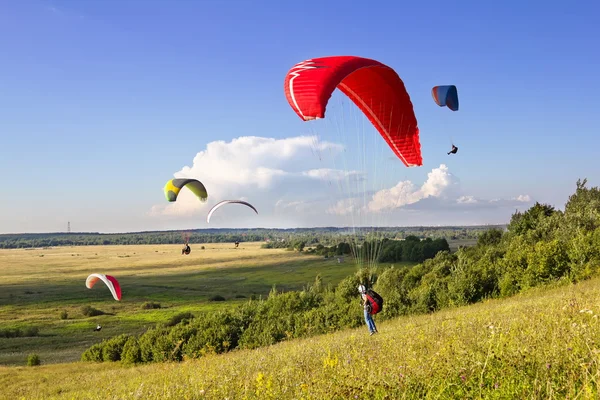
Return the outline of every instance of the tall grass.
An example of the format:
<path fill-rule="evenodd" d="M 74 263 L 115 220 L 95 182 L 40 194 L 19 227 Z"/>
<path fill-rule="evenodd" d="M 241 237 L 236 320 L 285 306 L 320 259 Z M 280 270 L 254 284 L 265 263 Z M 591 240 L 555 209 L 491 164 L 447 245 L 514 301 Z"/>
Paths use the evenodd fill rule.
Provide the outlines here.
<path fill-rule="evenodd" d="M 199 360 L 127 367 L 120 363 L 44 365 L 34 368 L 0 368 L 0 381 L 5 398 L 126 399 L 390 399 L 496 399 L 563 398 L 594 399 L 599 397 L 600 309 L 600 278 L 552 289 L 537 288 L 512 298 L 490 301 L 415 317 L 405 317 L 378 323 L 379 334 L 370 337 L 365 327 L 283 343 L 254 350 L 242 350 L 220 355 L 208 354 Z"/>

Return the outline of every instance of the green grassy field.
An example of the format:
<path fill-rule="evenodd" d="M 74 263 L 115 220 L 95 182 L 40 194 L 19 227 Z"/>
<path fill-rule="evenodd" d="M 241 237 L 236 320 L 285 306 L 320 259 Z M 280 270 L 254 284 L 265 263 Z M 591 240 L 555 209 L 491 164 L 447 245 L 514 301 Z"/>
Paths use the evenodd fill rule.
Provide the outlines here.
<path fill-rule="evenodd" d="M 455 239 L 457 240 L 448 239 L 447 241 L 452 252 L 456 251 L 461 246 L 468 247 L 473 246 L 477 243 L 477 239 Z"/>
<path fill-rule="evenodd" d="M 509 299 L 495 300 L 427 315 L 401 318 L 378 323 L 379 335 L 368 336 L 366 328 L 352 329 L 328 335 L 280 343 L 266 348 L 239 351 L 176 363 L 124 366 L 119 363 L 76 363 L 30 367 L 0 367 L 1 397 L 8 399 L 226 399 L 414 399 L 481 399 L 598 399 L 600 386 L 600 323 L 598 319 L 600 299 L 599 278 L 579 284 L 549 289 L 540 288 Z"/>
<path fill-rule="evenodd" d="M 37 352 L 46 364 L 79 360 L 82 352 L 92 344 L 121 333 L 141 332 L 158 322 L 165 322 L 175 314 L 188 311 L 193 312 L 222 308 L 247 300 L 251 295 L 266 296 L 274 285 L 281 290 L 300 289 L 320 274 L 325 284 L 335 284 L 356 270 L 356 265 L 347 257 L 344 263 L 280 249 L 260 249 L 260 243 L 243 243 L 237 249 L 231 244 L 216 244 L 194 245 L 190 256 L 181 256 L 179 245 L 162 245 L 59 247 L 44 249 L 0 250 L 0 329 L 24 328 L 34 326 L 40 329 L 38 337 L 0 338 L 0 364 L 24 365 L 28 353 Z M 123 294 L 122 301 L 116 302 L 102 282 L 91 289 L 85 287 L 85 278 L 93 271 L 116 276 L 122 287 Z M 90 305 L 108 314 L 95 317 L 84 317 L 80 310 L 82 305 Z M 141 305 L 147 301 L 160 302 L 162 309 L 142 310 Z M 228 301 L 212 302 L 208 299 L 217 295 L 225 297 Z M 100 333 L 92 331 L 99 322 L 104 327 Z M 67 310 L 69 318 L 61 321 L 60 312 Z"/>

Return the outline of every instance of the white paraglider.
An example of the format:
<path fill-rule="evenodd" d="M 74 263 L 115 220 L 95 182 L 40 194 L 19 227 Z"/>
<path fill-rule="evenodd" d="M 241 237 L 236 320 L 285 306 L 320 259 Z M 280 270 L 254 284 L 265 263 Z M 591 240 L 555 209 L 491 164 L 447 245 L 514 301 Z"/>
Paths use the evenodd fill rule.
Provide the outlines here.
<path fill-rule="evenodd" d="M 238 204 L 242 204 L 247 206 L 251 208 L 258 214 L 258 212 L 254 206 L 253 206 L 249 203 L 245 201 L 239 200 L 225 200 L 218 203 L 214 206 L 212 207 L 207 216 L 207 223 L 211 222 L 210 221 L 211 215 L 219 208 L 226 204 L 231 204 L 229 203 Z"/>

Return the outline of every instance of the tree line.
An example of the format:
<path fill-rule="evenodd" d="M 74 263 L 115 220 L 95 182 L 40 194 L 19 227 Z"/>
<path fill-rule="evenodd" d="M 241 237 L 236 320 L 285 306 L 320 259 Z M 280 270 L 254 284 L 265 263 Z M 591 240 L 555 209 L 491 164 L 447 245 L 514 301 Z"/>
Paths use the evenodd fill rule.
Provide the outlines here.
<path fill-rule="evenodd" d="M 358 240 L 362 240 L 373 234 L 383 238 L 394 239 L 401 239 L 411 235 L 421 238 L 475 239 L 489 227 L 482 226 L 478 227 L 425 227 L 371 228 L 339 228 L 335 227 L 325 228 L 269 229 L 204 229 L 181 231 L 156 231 L 114 234 L 90 233 L 51 233 L 29 234 L 0 234 L 0 248 L 8 249 L 17 248 L 33 248 L 63 246 L 165 244 L 174 244 L 183 243 L 183 235 L 189 235 L 189 243 L 195 244 L 208 243 L 223 243 L 264 241 L 270 243 L 272 247 L 288 247 L 290 241 L 302 240 L 307 245 L 320 243 L 324 245 L 331 245 L 337 243 L 343 238 L 351 236 Z"/>
<path fill-rule="evenodd" d="M 323 255 L 326 258 L 338 256 L 349 256 L 362 261 L 369 261 L 385 263 L 389 263 L 405 261 L 416 262 L 422 262 L 427 259 L 432 258 L 440 251 L 451 251 L 448 242 L 445 238 L 433 239 L 429 237 L 424 239 L 418 237 L 414 235 L 410 235 L 401 240 L 387 238 L 366 240 L 358 244 L 353 241 L 343 241 L 331 246 L 325 246 L 320 243 L 313 247 L 309 247 L 306 253 L 311 254 Z M 303 251 L 307 244 L 301 240 L 297 240 L 288 243 L 287 249 L 292 250 Z M 268 247 L 267 243 L 262 247 Z"/>

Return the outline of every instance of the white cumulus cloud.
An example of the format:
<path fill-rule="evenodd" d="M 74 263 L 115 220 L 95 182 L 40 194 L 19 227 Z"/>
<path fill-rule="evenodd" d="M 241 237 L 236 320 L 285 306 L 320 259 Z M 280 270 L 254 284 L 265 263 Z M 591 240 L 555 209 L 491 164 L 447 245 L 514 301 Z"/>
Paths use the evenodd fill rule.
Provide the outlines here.
<path fill-rule="evenodd" d="M 450 172 L 448 166 L 444 164 L 430 170 L 422 184 L 405 179 L 390 187 L 372 191 L 374 182 L 369 182 L 369 191 L 366 184 L 353 185 L 371 179 L 368 171 L 332 169 L 325 166 L 318 153 L 326 151 L 330 154 L 340 154 L 344 149 L 342 145 L 319 140 L 316 136 L 300 136 L 280 139 L 251 136 L 245 136 L 228 141 L 216 141 L 208 143 L 205 149 L 197 153 L 190 166 L 185 166 L 172 175 L 177 178 L 194 178 L 204 182 L 209 196 L 207 203 L 202 203 L 188 190 L 182 189 L 176 202 L 158 204 L 152 207 L 149 214 L 156 217 L 171 219 L 194 216 L 195 226 L 207 226 L 204 218 L 210 207 L 222 200 L 237 199 L 248 201 L 259 210 L 259 219 L 254 213 L 236 205 L 217 211 L 211 218 L 210 226 L 245 227 L 256 226 L 269 227 L 345 226 L 375 223 L 387 225 L 434 224 L 445 223 L 486 223 L 495 219 L 506 220 L 511 207 L 524 207 L 531 203 L 530 195 L 522 194 L 502 199 L 482 199 L 462 191 L 458 178 Z M 382 184 L 383 177 L 377 176 Z"/>
<path fill-rule="evenodd" d="M 344 171 L 320 167 L 320 163 L 315 155 L 315 151 L 327 151 L 332 154 L 338 153 L 344 149 L 341 145 L 319 140 L 314 136 L 302 136 L 280 139 L 251 136 L 245 136 L 234 139 L 229 142 L 217 141 L 208 143 L 205 150 L 200 151 L 194 158 L 191 166 L 186 166 L 172 175 L 176 178 L 192 178 L 200 180 L 207 189 L 209 200 L 202 204 L 190 191 L 183 189 L 180 193 L 176 202 L 152 206 L 149 214 L 153 216 L 188 216 L 196 213 L 200 210 L 206 210 L 217 202 L 226 199 L 245 199 L 250 202 L 269 203 L 273 207 L 278 199 L 274 193 L 274 187 L 290 192 L 297 192 L 301 189 L 298 181 L 331 180 L 360 176 L 360 171 Z M 218 220 L 216 214 L 214 220 Z"/>
<path fill-rule="evenodd" d="M 390 189 L 384 189 L 374 194 L 368 205 L 368 209 L 372 211 L 379 211 L 387 209 L 392 209 L 415 203 L 429 197 L 443 197 L 455 191 L 458 184 L 458 179 L 449 172 L 448 168 L 445 164 L 441 164 L 439 168 L 435 168 L 428 173 L 428 177 L 421 187 L 417 187 L 410 181 L 400 181 L 397 185 Z"/>
<path fill-rule="evenodd" d="M 401 181 L 392 188 L 379 190 L 371 196 L 368 202 L 364 205 L 364 199 L 356 197 L 340 200 L 334 205 L 328 208 L 328 212 L 333 214 L 342 215 L 358 212 L 364 213 L 369 212 L 378 212 L 391 210 L 401 208 L 407 205 L 413 204 L 430 197 L 439 198 L 444 198 L 458 192 L 458 179 L 449 172 L 448 168 L 445 164 L 441 164 L 439 168 L 434 168 L 428 175 L 427 179 L 421 186 L 417 186 L 410 180 Z"/>
<path fill-rule="evenodd" d="M 520 202 L 530 202 L 532 201 L 530 196 L 528 195 L 520 195 L 514 199 Z"/>
<path fill-rule="evenodd" d="M 479 202 L 474 196 L 470 195 L 462 195 L 464 196 L 460 196 L 457 200 L 457 203 L 462 204 L 475 204 Z"/>

